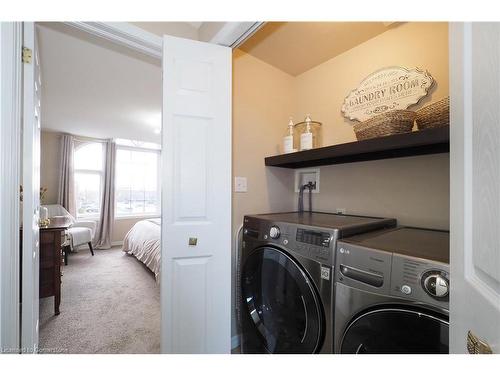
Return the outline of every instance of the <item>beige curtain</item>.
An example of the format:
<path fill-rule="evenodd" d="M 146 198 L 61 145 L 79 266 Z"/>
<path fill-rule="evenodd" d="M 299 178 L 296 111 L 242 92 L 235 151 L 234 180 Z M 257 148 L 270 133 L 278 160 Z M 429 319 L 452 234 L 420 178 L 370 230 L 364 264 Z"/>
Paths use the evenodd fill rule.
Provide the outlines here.
<path fill-rule="evenodd" d="M 60 165 L 60 170 L 58 190 L 58 203 L 64 207 L 73 217 L 76 217 L 76 209 L 75 204 L 76 204 L 74 188 L 74 171 L 73 163 L 74 149 L 74 136 L 67 134 L 63 134 L 61 140 Z"/>
<path fill-rule="evenodd" d="M 107 140 L 105 146 L 105 165 L 103 191 L 101 199 L 101 206 L 100 217 L 94 241 L 96 247 L 102 249 L 108 249 L 111 247 L 114 218 L 115 184 L 114 186 L 115 176 L 116 143 L 112 140 Z"/>

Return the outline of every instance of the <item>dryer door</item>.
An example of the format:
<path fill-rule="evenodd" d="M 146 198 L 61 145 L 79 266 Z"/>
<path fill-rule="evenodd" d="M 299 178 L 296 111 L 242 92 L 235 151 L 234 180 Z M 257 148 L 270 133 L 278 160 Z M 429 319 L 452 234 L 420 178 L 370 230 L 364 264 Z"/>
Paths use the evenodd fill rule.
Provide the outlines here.
<path fill-rule="evenodd" d="M 324 326 L 322 308 L 317 293 L 311 280 L 298 263 L 291 257 L 284 252 L 270 247 L 263 247 L 256 250 L 247 258 L 242 271 L 242 296 L 247 308 L 248 317 L 266 349 L 269 353 L 314 353 L 320 350 Z"/>
<path fill-rule="evenodd" d="M 449 324 L 446 318 L 424 311 L 408 309 L 404 307 L 399 308 L 389 307 L 369 311 L 360 315 L 349 324 L 344 334 L 341 346 L 341 353 L 355 354 L 433 354 L 448 353 Z"/>

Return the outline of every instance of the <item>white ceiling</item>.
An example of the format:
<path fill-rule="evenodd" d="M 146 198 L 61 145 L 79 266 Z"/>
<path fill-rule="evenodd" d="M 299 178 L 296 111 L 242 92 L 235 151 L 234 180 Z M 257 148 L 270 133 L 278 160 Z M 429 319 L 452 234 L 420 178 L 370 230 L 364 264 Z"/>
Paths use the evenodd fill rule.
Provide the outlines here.
<path fill-rule="evenodd" d="M 42 129 L 60 131 L 89 137 L 108 138 L 125 138 L 159 143 L 159 136 L 155 131 L 161 128 L 161 71 L 160 62 L 130 50 L 74 30 L 70 27 L 54 23 L 42 24 L 38 28 L 38 35 L 41 66 L 42 90 Z"/>
<path fill-rule="evenodd" d="M 199 38 L 199 29 L 203 22 L 129 22 L 132 24 L 143 29 L 159 36 L 169 35 L 191 39 L 198 40 Z"/>
<path fill-rule="evenodd" d="M 386 31 L 392 27 L 396 27 L 398 23 L 384 22 L 268 22 L 239 48 L 244 51 L 268 63 L 289 74 L 296 76 L 358 45 Z"/>
<path fill-rule="evenodd" d="M 194 28 L 199 29 L 203 23 L 204 22 L 186 22 L 189 24 L 194 27 Z"/>

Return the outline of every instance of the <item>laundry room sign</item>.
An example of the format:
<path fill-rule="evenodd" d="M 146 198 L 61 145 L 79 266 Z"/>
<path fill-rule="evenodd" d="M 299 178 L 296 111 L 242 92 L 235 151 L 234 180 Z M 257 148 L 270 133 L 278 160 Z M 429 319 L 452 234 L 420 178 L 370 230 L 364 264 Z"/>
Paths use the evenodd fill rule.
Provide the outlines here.
<path fill-rule="evenodd" d="M 344 116 L 351 120 L 365 121 L 378 114 L 392 110 L 403 110 L 419 102 L 420 99 L 428 95 L 430 88 L 434 85 L 434 80 L 429 72 L 415 68 L 411 70 L 403 67 L 386 67 L 371 74 L 363 80 L 357 88 L 350 92 L 344 101 L 342 108 L 342 112 Z"/>

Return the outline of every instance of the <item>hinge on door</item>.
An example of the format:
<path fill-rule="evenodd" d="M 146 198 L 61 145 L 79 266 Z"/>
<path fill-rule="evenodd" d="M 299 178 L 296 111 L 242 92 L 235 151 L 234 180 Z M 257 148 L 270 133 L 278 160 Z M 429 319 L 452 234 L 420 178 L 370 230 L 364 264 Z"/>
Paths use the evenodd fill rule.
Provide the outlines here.
<path fill-rule="evenodd" d="M 22 62 L 24 63 L 31 64 L 32 60 L 32 50 L 26 47 L 23 47 L 22 50 Z"/>
<path fill-rule="evenodd" d="M 478 338 L 475 334 L 470 331 L 468 331 L 467 338 L 467 347 L 469 354 L 492 354 L 492 350 L 490 346 L 485 342 Z"/>

